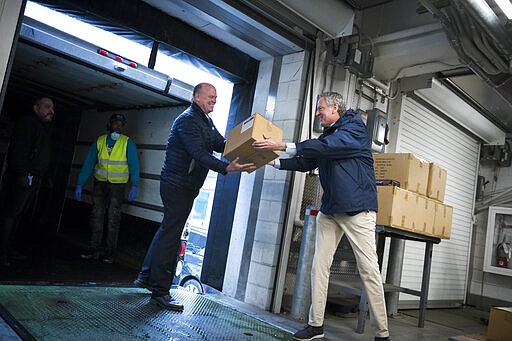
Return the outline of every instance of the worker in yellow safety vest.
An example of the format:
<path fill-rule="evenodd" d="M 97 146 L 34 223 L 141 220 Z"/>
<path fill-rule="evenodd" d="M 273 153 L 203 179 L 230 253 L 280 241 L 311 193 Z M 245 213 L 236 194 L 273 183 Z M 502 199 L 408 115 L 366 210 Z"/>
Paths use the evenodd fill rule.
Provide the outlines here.
<path fill-rule="evenodd" d="M 131 186 L 128 196 L 128 201 L 136 200 L 137 193 L 137 186 L 140 175 L 139 161 L 135 143 L 127 136 L 122 133 L 127 121 L 123 114 L 113 114 L 110 118 L 107 127 L 109 133 L 100 136 L 91 145 L 79 175 L 75 191 L 75 199 L 81 202 L 82 188 L 94 170 L 94 180 L 92 196 L 92 202 L 93 206 L 90 218 L 91 236 L 89 250 L 80 256 L 84 259 L 101 260 L 105 263 L 113 263 L 121 220 L 121 210 L 127 182 L 131 181 Z M 108 222 L 106 240 L 102 244 L 104 218 L 108 206 Z"/>

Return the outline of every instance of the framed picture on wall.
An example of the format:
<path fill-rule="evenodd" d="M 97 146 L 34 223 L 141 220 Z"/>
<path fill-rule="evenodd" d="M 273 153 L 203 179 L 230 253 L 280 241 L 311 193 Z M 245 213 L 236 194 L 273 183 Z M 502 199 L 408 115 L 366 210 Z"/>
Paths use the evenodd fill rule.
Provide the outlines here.
<path fill-rule="evenodd" d="M 512 207 L 504 207 L 490 206 L 489 211 L 486 239 L 483 271 L 504 275 L 512 276 Z"/>

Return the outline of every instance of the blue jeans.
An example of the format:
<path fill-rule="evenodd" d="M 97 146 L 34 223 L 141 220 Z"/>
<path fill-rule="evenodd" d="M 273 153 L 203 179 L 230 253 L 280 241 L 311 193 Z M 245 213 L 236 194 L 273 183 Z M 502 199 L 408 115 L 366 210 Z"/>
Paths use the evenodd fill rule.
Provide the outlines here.
<path fill-rule="evenodd" d="M 160 183 L 160 193 L 164 209 L 164 216 L 162 222 L 155 235 L 148 249 L 140 272 L 138 278 L 141 280 L 149 282 L 154 296 L 163 296 L 169 294 L 169 290 L 173 280 L 176 266 L 177 254 L 180 242 L 181 235 L 193 205 L 194 200 L 200 191 L 196 190 L 191 190 L 180 188 L 162 181 Z"/>

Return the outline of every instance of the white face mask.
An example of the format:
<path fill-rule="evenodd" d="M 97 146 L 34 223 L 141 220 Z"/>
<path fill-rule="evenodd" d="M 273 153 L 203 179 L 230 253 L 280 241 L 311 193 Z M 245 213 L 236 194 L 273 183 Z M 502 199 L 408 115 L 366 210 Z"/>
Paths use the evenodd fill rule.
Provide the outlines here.
<path fill-rule="evenodd" d="M 112 140 L 117 141 L 119 139 L 120 135 L 120 134 L 116 132 L 112 132 L 110 135 L 110 138 L 111 136 Z"/>

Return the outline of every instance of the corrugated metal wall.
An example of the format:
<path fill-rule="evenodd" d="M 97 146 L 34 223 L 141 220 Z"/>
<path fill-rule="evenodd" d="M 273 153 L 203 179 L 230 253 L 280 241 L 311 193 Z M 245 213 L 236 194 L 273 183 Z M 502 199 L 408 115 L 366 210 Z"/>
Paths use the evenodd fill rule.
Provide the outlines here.
<path fill-rule="evenodd" d="M 469 248 L 471 235 L 475 185 L 478 166 L 479 142 L 461 131 L 411 98 L 406 97 L 403 101 L 400 123 L 400 131 L 397 143 L 396 152 L 410 152 L 425 160 L 436 163 L 447 170 L 447 182 L 445 203 L 454 206 L 451 239 L 434 246 L 432 260 L 432 266 L 430 282 L 429 301 L 438 300 L 463 301 L 465 297 L 467 270 L 469 259 Z M 425 243 L 411 242 L 406 242 L 401 286 L 406 287 L 420 289 L 422 274 L 422 265 L 424 254 Z M 418 297 L 402 294 L 399 300 L 419 300 Z"/>

